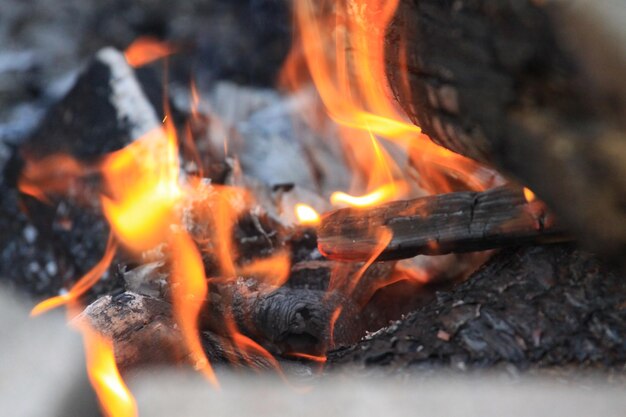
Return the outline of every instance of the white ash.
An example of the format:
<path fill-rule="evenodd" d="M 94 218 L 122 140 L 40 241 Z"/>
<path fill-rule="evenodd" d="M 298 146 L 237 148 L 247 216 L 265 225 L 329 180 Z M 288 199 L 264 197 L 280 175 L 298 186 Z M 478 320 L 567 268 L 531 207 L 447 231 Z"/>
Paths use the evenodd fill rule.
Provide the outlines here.
<path fill-rule="evenodd" d="M 112 48 L 104 48 L 97 53 L 97 59 L 106 64 L 109 68 L 111 72 L 110 85 L 112 92 L 111 101 L 117 111 L 118 120 L 122 125 L 126 122 L 130 122 L 130 134 L 133 139 L 137 139 L 152 130 L 159 127 L 160 123 L 155 110 L 144 93 L 135 75 L 134 71 L 128 64 L 123 54 Z"/>

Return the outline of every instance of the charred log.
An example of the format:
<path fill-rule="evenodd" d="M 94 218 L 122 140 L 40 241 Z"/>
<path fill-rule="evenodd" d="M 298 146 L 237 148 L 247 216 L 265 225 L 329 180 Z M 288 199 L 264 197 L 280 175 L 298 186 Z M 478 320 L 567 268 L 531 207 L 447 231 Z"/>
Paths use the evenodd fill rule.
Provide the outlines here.
<path fill-rule="evenodd" d="M 328 356 L 331 366 L 350 364 L 362 369 L 374 365 L 388 365 L 390 370 L 412 369 L 426 370 L 449 366 L 461 370 L 480 368 L 501 363 L 513 364 L 519 368 L 576 365 L 584 367 L 618 367 L 626 364 L 626 312 L 624 305 L 626 298 L 626 281 L 622 275 L 606 270 L 593 256 L 567 246 L 556 245 L 503 251 L 467 281 L 450 291 L 438 293 L 436 300 L 408 316 L 405 320 L 397 322 L 348 349 L 333 352 Z"/>
<path fill-rule="evenodd" d="M 116 361 L 121 370 L 126 371 L 143 366 L 190 363 L 190 359 L 185 349 L 182 335 L 172 319 L 172 308 L 170 304 L 161 300 L 129 292 L 113 296 L 103 296 L 87 307 L 75 320 L 88 322 L 94 329 L 113 341 Z M 259 369 L 270 369 L 272 364 L 260 355 L 244 354 L 235 348 L 230 340 L 204 330 L 200 336 L 208 359 L 214 364 L 244 365 L 248 368 Z"/>
<path fill-rule="evenodd" d="M 460 192 L 391 203 L 371 209 L 350 208 L 337 210 L 324 216 L 319 232 L 318 243 L 320 252 L 333 259 L 348 260 L 367 260 L 379 244 L 382 229 L 388 228 L 394 236 L 378 258 L 382 260 L 409 258 L 418 254 L 439 255 L 454 252 L 470 252 L 528 243 L 547 243 L 567 239 L 566 233 L 560 228 L 542 202 L 536 201 L 528 203 L 521 191 L 507 188 L 497 188 L 484 192 Z"/>
<path fill-rule="evenodd" d="M 623 266 L 626 246 L 626 214 L 623 197 L 626 193 L 626 142 L 622 133 L 626 123 L 626 92 L 622 78 L 626 65 L 624 18 L 619 2 L 510 1 L 506 2 L 474 1 L 402 0 L 387 33 L 387 74 L 396 98 L 409 116 L 437 143 L 466 156 L 495 165 L 516 177 L 535 191 L 583 242 Z"/>
<path fill-rule="evenodd" d="M 229 324 L 234 324 L 239 331 L 258 342 L 272 353 L 281 354 L 303 353 L 314 355 L 322 354 L 329 348 L 332 333 L 336 345 L 344 345 L 359 339 L 359 327 L 345 322 L 349 316 L 353 321 L 358 313 L 349 300 L 337 293 L 327 293 L 323 291 L 303 289 L 294 289 L 286 287 L 276 289 L 250 279 L 229 283 L 213 285 L 207 312 L 204 317 L 202 327 L 221 335 L 227 335 L 233 331 Z M 345 319 L 339 318 L 333 328 L 331 324 L 333 315 L 341 305 Z"/>

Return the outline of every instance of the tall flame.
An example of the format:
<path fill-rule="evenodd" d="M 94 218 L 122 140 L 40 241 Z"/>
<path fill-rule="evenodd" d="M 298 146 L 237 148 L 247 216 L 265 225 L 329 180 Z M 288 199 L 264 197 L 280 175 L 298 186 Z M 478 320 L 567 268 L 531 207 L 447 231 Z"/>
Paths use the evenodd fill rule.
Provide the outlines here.
<path fill-rule="evenodd" d="M 87 369 L 89 379 L 96 393 L 101 407 L 106 417 L 134 417 L 138 416 L 137 406 L 135 400 L 122 379 L 116 364 L 112 344 L 102 336 L 84 324 L 82 329 L 86 353 Z"/>
<path fill-rule="evenodd" d="M 394 189 L 391 184 L 411 180 L 427 193 L 438 193 L 452 190 L 456 183 L 470 189 L 484 189 L 490 184 L 477 176 L 480 165 L 432 143 L 419 128 L 408 121 L 395 102 L 387 79 L 385 64 L 388 60 L 385 35 L 399 4 L 399 0 L 300 0 L 295 2 L 296 40 L 282 72 L 281 83 L 289 89 L 297 89 L 310 79 L 316 88 L 329 116 L 340 125 L 343 144 L 357 169 L 366 177 L 367 186 L 357 194 L 367 194 L 369 198 L 358 202 L 344 194 L 334 197 L 345 204 L 362 203 L 369 205 L 403 197 L 405 189 Z M 408 178 L 409 167 L 400 165 L 384 152 L 379 139 L 391 142 L 409 153 L 411 163 L 419 178 Z M 403 68 L 402 73 L 406 74 L 407 51 L 401 47 L 399 56 L 395 57 Z M 371 149 L 365 142 L 369 136 L 374 145 Z M 404 88 L 409 92 L 409 81 L 405 79 Z M 405 39 L 399 39 L 401 46 L 406 44 Z M 383 197 L 380 190 L 386 190 Z"/>

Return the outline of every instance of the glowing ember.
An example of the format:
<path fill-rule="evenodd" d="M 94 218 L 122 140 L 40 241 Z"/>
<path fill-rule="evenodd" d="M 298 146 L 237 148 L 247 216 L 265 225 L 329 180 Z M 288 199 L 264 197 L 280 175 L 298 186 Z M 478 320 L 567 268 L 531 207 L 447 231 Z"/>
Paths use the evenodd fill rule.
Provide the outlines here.
<path fill-rule="evenodd" d="M 142 37 L 135 40 L 125 51 L 125 56 L 128 63 L 133 67 L 137 68 L 168 56 L 176 52 L 175 48 L 169 44 L 150 37 Z"/>
<path fill-rule="evenodd" d="M 310 206 L 305 204 L 300 203 L 295 205 L 294 211 L 299 223 L 302 225 L 309 225 L 313 226 L 318 225 L 320 221 L 320 217 L 316 210 Z"/>
<path fill-rule="evenodd" d="M 116 364 L 112 345 L 105 339 L 97 333 L 90 329 L 84 328 L 83 333 L 86 352 L 87 370 L 90 381 L 98 397 L 99 402 L 106 417 L 134 417 L 138 415 L 137 407 L 134 399 L 121 377 Z"/>
<path fill-rule="evenodd" d="M 534 193 L 534 192 L 527 188 L 524 188 L 524 195 L 526 199 L 527 202 L 530 203 L 536 200 L 536 196 Z"/>

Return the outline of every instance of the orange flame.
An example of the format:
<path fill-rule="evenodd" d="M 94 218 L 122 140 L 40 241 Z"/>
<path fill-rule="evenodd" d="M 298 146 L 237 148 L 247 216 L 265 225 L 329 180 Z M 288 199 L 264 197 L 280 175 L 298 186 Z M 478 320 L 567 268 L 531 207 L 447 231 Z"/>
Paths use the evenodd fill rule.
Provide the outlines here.
<path fill-rule="evenodd" d="M 528 188 L 525 187 L 523 190 L 524 194 L 525 197 L 527 202 L 530 203 L 536 200 L 536 196 L 533 191 L 532 191 Z"/>
<path fill-rule="evenodd" d="M 96 171 L 80 163 L 68 155 L 59 154 L 55 155 L 51 155 L 45 158 L 36 160 L 27 159 L 21 173 L 18 183 L 18 187 L 21 192 L 31 196 L 43 202 L 50 203 L 49 196 L 63 194 L 76 190 L 76 183 L 78 179 Z"/>
<path fill-rule="evenodd" d="M 110 154 L 103 163 L 102 170 L 106 185 L 113 197 L 102 196 L 103 211 L 116 235 L 124 245 L 138 252 L 149 249 L 164 241 L 170 226 L 175 221 L 173 209 L 182 197 L 182 191 L 178 183 L 179 163 L 177 142 L 174 128 L 169 121 L 164 129 L 156 129 L 119 151 Z"/>
<path fill-rule="evenodd" d="M 385 66 L 388 61 L 385 38 L 388 26 L 396 11 L 399 0 L 303 0 L 295 2 L 296 40 L 281 74 L 282 84 L 291 89 L 299 89 L 308 78 L 313 82 L 330 117 L 341 126 L 341 139 L 350 161 L 367 180 L 365 195 L 395 181 L 413 181 L 426 193 L 448 192 L 458 187 L 483 189 L 493 185 L 490 178 L 481 178 L 479 164 L 436 145 L 421 133 L 421 129 L 408 121 L 395 102 L 387 79 Z M 402 165 L 385 153 L 377 138 L 392 142 L 410 156 L 410 167 Z M 397 59 L 406 75 L 407 52 L 404 48 L 407 40 L 399 39 L 400 53 Z M 374 144 L 372 149 L 362 143 L 369 136 Z M 403 88 L 410 92 L 408 79 L 404 77 Z M 352 194 L 364 194 L 363 189 L 356 187 Z M 402 194 L 390 195 L 387 199 L 402 198 Z M 370 203 L 377 204 L 386 200 L 382 199 Z M 417 174 L 416 178 L 409 174 L 411 170 Z"/>
<path fill-rule="evenodd" d="M 359 2 L 302 0 L 295 4 L 295 14 L 300 44 L 295 47 L 291 54 L 304 57 L 311 76 L 330 115 L 335 121 L 344 126 L 360 129 L 369 129 L 374 133 L 385 137 L 396 138 L 408 133 L 416 134 L 421 131 L 419 127 L 403 122 L 390 100 L 383 100 L 390 95 L 387 87 L 384 64 L 385 51 L 383 38 L 387 25 L 396 9 L 398 0 L 363 0 Z M 298 87 L 295 67 L 300 63 L 295 59 L 289 59 L 283 73 L 283 82 L 291 87 Z M 358 77 L 353 76 L 352 71 L 358 71 Z"/>
<path fill-rule="evenodd" d="M 106 185 L 112 197 L 102 196 L 103 210 L 115 234 L 126 247 L 138 252 L 147 250 L 163 242 L 168 242 L 171 250 L 172 269 L 171 273 L 172 299 L 175 319 L 180 327 L 194 366 L 204 374 L 211 383 L 217 386 L 217 380 L 202 347 L 197 324 L 199 313 L 205 301 L 208 286 L 200 253 L 192 239 L 183 230 L 177 206 L 185 195 L 185 191 L 179 182 L 180 162 L 178 152 L 178 143 L 175 128 L 170 118 L 166 118 L 164 127 L 153 131 L 125 148 L 108 156 L 102 166 L 102 170 Z"/>
<path fill-rule="evenodd" d="M 314 208 L 305 204 L 299 203 L 295 205 L 294 210 L 296 217 L 301 225 L 307 225 L 314 226 L 319 224 L 321 220 L 320 216 Z"/>
<path fill-rule="evenodd" d="M 255 260 L 241 268 L 237 269 L 239 274 L 245 276 L 253 276 L 267 284 L 276 287 L 280 287 L 288 280 L 290 271 L 291 264 L 289 254 L 286 252 L 279 252 L 271 257 Z"/>
<path fill-rule="evenodd" d="M 151 37 L 140 37 L 128 46 L 125 52 L 125 56 L 128 63 L 135 68 L 140 67 L 173 54 L 177 51 L 170 43 L 163 42 Z"/>
<path fill-rule="evenodd" d="M 173 264 L 171 277 L 174 315 L 177 323 L 181 326 L 181 330 L 196 370 L 200 370 L 215 387 L 219 385 L 210 363 L 206 357 L 198 333 L 198 317 L 208 290 L 208 286 L 201 257 L 194 243 L 188 235 L 181 233 L 176 233 L 171 241 Z"/>
<path fill-rule="evenodd" d="M 108 417 L 134 417 L 138 416 L 137 406 L 134 398 L 128 389 L 121 377 L 116 364 L 112 344 L 96 332 L 84 325 L 81 330 L 83 335 L 86 352 L 87 370 L 90 381 L 97 395 L 101 407 L 104 413 Z"/>

